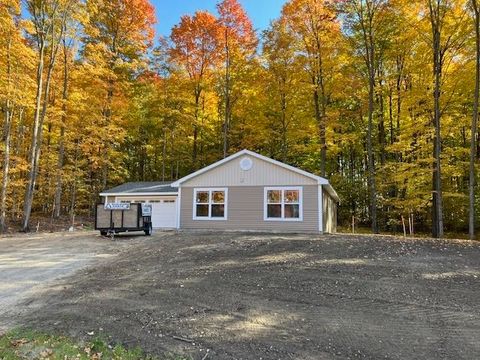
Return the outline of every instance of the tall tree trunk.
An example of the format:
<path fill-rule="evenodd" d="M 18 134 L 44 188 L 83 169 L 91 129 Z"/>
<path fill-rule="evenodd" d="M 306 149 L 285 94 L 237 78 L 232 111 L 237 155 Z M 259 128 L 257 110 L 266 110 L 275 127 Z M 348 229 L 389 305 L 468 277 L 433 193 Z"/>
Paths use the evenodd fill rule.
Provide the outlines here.
<path fill-rule="evenodd" d="M 29 231 L 29 222 L 31 213 L 36 177 L 36 171 L 37 167 L 36 160 L 36 156 L 39 136 L 42 129 L 43 124 L 41 121 L 41 106 L 43 90 L 44 72 L 43 74 L 45 57 L 45 41 L 42 37 L 39 41 L 39 54 L 37 66 L 36 95 L 33 126 L 30 155 L 29 156 L 29 170 L 27 187 L 26 189 L 24 203 L 24 211 L 22 229 L 24 231 Z"/>
<path fill-rule="evenodd" d="M 282 130 L 281 137 L 281 153 L 282 161 L 286 163 L 287 157 L 287 124 L 286 111 L 287 107 L 286 90 L 286 82 L 284 78 L 282 80 L 281 93 L 280 98 L 281 96 L 281 132 Z"/>
<path fill-rule="evenodd" d="M 475 170 L 476 152 L 476 139 L 478 131 L 477 128 L 478 120 L 480 89 L 480 12 L 479 5 L 476 0 L 471 0 L 474 13 L 475 34 L 476 54 L 476 64 L 475 83 L 474 98 L 472 119 L 471 128 L 470 154 L 469 179 L 469 235 L 470 239 L 475 239 L 475 196 L 476 174 Z"/>
<path fill-rule="evenodd" d="M 2 233 L 7 230 L 6 221 L 7 204 L 6 201 L 8 190 L 9 180 L 10 158 L 10 151 L 11 131 L 13 119 L 13 111 L 10 107 L 9 101 L 7 100 L 5 113 L 4 136 L 4 157 L 3 161 L 2 182 L 2 186 L 0 194 L 0 232 Z"/>
<path fill-rule="evenodd" d="M 376 178 L 375 164 L 373 150 L 373 120 L 374 108 L 375 86 L 375 46 L 373 22 L 375 14 L 374 1 L 366 1 L 364 6 L 362 2 L 359 12 L 362 30 L 363 39 L 365 51 L 365 60 L 368 73 L 368 118 L 367 135 L 368 179 L 369 187 L 371 228 L 373 233 L 378 233 L 377 214 L 377 207 Z"/>
<path fill-rule="evenodd" d="M 196 171 L 197 168 L 198 150 L 198 132 L 200 112 L 200 99 L 202 90 L 200 84 L 196 84 L 195 89 L 195 108 L 194 113 L 193 136 L 193 150 L 192 157 L 193 167 Z"/>
<path fill-rule="evenodd" d="M 56 54 L 51 54 L 50 61 L 45 82 L 45 87 L 43 99 L 43 103 L 41 106 L 41 111 L 39 114 L 37 122 L 37 109 L 35 112 L 35 119 L 34 124 L 36 125 L 33 133 L 30 157 L 30 165 L 27 189 L 25 196 L 24 213 L 24 218 L 22 228 L 23 231 L 29 231 L 29 221 L 31 213 L 36 182 L 37 176 L 38 174 L 41 149 L 43 134 L 43 124 L 45 119 L 48 106 L 48 102 L 52 75 L 55 62 L 55 58 Z M 40 88 L 40 99 L 42 96 L 42 92 Z"/>
<path fill-rule="evenodd" d="M 18 162 L 17 159 L 24 156 L 25 151 L 24 150 L 25 135 L 24 114 L 25 112 L 23 107 L 19 107 L 17 111 L 18 115 L 18 129 L 17 138 L 14 146 L 13 153 L 14 157 L 12 161 L 11 167 L 14 168 L 16 167 Z M 13 204 L 11 218 L 17 220 L 20 216 L 21 200 L 18 198 L 22 196 L 18 193 L 18 187 L 14 187 L 12 195 Z"/>
<path fill-rule="evenodd" d="M 380 86 L 379 103 L 379 115 L 378 120 L 379 118 L 378 129 L 378 139 L 380 147 L 380 162 L 383 167 L 386 162 L 386 142 L 385 119 L 385 115 L 383 91 L 383 87 L 380 82 L 379 88 Z"/>
<path fill-rule="evenodd" d="M 368 110 L 368 119 L 367 142 L 368 167 L 370 194 L 371 220 L 371 228 L 373 233 L 378 233 L 377 215 L 376 194 L 375 164 L 374 160 L 372 139 L 373 135 L 373 123 L 374 101 L 374 90 L 375 88 L 373 68 L 369 76 L 369 87 Z"/>
<path fill-rule="evenodd" d="M 390 86 L 389 93 L 389 97 L 388 95 L 389 101 L 389 125 L 390 139 L 390 143 L 392 146 L 395 140 L 395 132 L 393 124 L 393 92 L 391 87 Z"/>
<path fill-rule="evenodd" d="M 223 158 L 227 157 L 229 144 L 228 140 L 229 132 L 231 121 L 231 57 L 229 44 L 228 27 L 225 30 L 225 86 L 225 109 L 223 129 Z"/>
<path fill-rule="evenodd" d="M 7 230 L 6 221 L 7 206 L 6 202 L 9 179 L 10 155 L 10 149 L 11 131 L 13 119 L 13 111 L 10 97 L 11 75 L 11 53 L 10 55 L 12 39 L 9 35 L 6 52 L 7 56 L 7 88 L 4 113 L 4 130 L 3 134 L 4 150 L 3 168 L 0 195 L 0 232 L 3 233 Z"/>
<path fill-rule="evenodd" d="M 68 90 L 68 52 L 66 43 L 64 38 L 63 40 L 63 45 L 64 55 L 63 59 L 64 61 L 63 84 L 62 101 L 63 99 L 62 110 L 61 123 L 59 143 L 57 168 L 56 183 L 55 197 L 54 204 L 54 218 L 59 219 L 61 212 L 62 182 L 63 171 L 65 152 L 65 133 L 67 116 L 66 114 L 67 110 Z"/>
<path fill-rule="evenodd" d="M 325 107 L 322 100 L 323 96 L 321 93 L 321 90 L 319 86 L 319 81 L 315 75 L 314 75 L 312 79 L 314 83 L 313 98 L 315 109 L 315 117 L 317 124 L 319 133 L 320 149 L 320 172 L 321 176 L 326 177 L 326 132 L 325 115 L 324 113 Z"/>
<path fill-rule="evenodd" d="M 434 5 L 431 0 L 429 1 L 430 13 L 430 17 L 432 29 L 432 37 L 434 89 L 433 96 L 434 103 L 433 126 L 434 126 L 433 153 L 434 160 L 433 167 L 433 182 L 432 223 L 432 235 L 437 238 L 443 237 L 443 203 L 442 192 L 441 169 L 441 113 L 440 104 L 441 90 L 443 55 L 441 44 L 441 32 L 440 6 L 439 1 Z"/>
<path fill-rule="evenodd" d="M 326 159 L 327 155 L 326 132 L 326 97 L 324 79 L 324 74 L 321 42 L 317 33 L 316 39 L 317 49 L 315 70 L 312 77 L 314 88 L 313 94 L 315 106 L 315 115 L 319 130 L 320 152 L 320 173 L 322 177 L 326 177 Z"/>
<path fill-rule="evenodd" d="M 400 128 L 401 106 L 402 104 L 401 89 L 403 75 L 404 61 L 404 57 L 402 56 L 397 56 L 396 62 L 397 68 L 396 90 L 397 92 L 397 101 L 396 122 L 397 122 L 396 127 L 397 136 L 398 136 L 400 132 Z"/>
<path fill-rule="evenodd" d="M 70 208 L 71 224 L 72 228 L 74 227 L 75 217 L 76 204 L 77 188 L 77 176 L 78 160 L 78 156 L 79 140 L 75 140 L 75 151 L 74 162 L 73 183 L 71 197 L 71 204 Z"/>
<path fill-rule="evenodd" d="M 63 37 L 63 32 L 67 17 L 69 14 L 69 9 L 65 7 L 62 15 L 61 24 L 57 33 L 55 22 L 57 13 L 53 13 L 50 20 L 51 24 L 45 27 L 45 19 L 41 20 L 37 29 L 38 53 L 39 57 L 38 59 L 36 76 L 37 80 L 36 98 L 34 116 L 31 146 L 29 161 L 29 171 L 24 203 L 24 210 L 22 226 L 22 231 L 29 231 L 29 224 L 38 172 L 42 141 L 43 129 L 43 125 L 47 112 L 52 75 L 56 60 L 60 42 Z M 45 87 L 43 87 L 44 76 L 43 74 L 45 59 L 46 37 L 51 36 L 50 43 L 50 53 L 45 82 Z M 41 12 L 46 11 L 43 5 Z M 45 13 L 42 17 L 46 17 Z"/>
<path fill-rule="evenodd" d="M 327 119 L 326 115 L 327 101 L 326 97 L 325 88 L 323 69 L 323 64 L 320 41 L 318 41 L 318 47 L 319 51 L 318 58 L 319 56 L 318 64 L 319 62 L 318 74 L 319 74 L 318 78 L 320 93 L 320 105 L 321 115 L 320 130 L 321 160 L 321 176 L 324 177 L 326 176 L 327 149 L 326 134 L 326 123 Z"/>
<path fill-rule="evenodd" d="M 163 136 L 162 153 L 162 181 L 165 181 L 166 165 L 167 144 L 167 130 L 164 126 L 163 132 Z"/>

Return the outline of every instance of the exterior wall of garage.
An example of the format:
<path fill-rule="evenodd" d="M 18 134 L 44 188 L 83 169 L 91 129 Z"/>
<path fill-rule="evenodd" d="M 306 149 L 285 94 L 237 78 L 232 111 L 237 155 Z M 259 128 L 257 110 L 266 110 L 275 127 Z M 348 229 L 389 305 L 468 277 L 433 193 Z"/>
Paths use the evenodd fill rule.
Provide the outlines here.
<path fill-rule="evenodd" d="M 327 191 L 323 190 L 323 231 L 326 233 L 335 233 L 337 229 L 337 203 Z"/>
<path fill-rule="evenodd" d="M 319 232 L 318 185 L 302 185 L 303 209 L 303 217 L 302 221 L 294 221 L 264 220 L 264 186 L 228 186 L 227 211 L 227 220 L 193 220 L 194 192 L 195 187 L 187 186 L 181 186 L 180 221 L 180 229 L 200 229 L 252 231 L 304 232 Z"/>

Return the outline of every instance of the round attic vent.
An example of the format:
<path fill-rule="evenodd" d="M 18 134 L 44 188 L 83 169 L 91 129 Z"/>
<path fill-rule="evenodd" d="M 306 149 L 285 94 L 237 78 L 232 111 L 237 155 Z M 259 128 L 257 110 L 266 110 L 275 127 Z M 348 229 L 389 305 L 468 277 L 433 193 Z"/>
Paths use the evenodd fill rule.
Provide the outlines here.
<path fill-rule="evenodd" d="M 240 160 L 240 168 L 245 171 L 247 171 L 251 169 L 253 165 L 253 163 L 251 159 L 247 157 L 245 157 Z"/>

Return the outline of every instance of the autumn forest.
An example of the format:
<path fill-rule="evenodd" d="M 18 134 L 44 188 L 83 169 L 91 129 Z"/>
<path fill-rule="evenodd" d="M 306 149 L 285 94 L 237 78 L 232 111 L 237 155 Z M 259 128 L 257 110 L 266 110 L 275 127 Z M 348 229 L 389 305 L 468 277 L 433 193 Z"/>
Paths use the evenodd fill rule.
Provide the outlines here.
<path fill-rule="evenodd" d="M 375 232 L 401 232 L 402 217 L 412 231 L 442 236 L 446 233 L 468 234 L 474 239 L 480 204 L 476 183 L 480 146 L 477 120 L 480 70 L 480 5 L 477 0 L 286 0 L 280 16 L 265 31 L 257 31 L 238 0 L 219 0 L 216 13 L 200 11 L 181 17 L 166 38 L 154 34 L 155 11 L 149 0 L 0 0 L 0 90 L 1 140 L 0 231 L 14 224 L 25 231 L 31 230 L 33 213 L 52 219 L 92 214 L 100 190 L 127 181 L 159 181 L 176 179 L 235 152 L 246 148 L 328 178 L 341 197 L 338 224 L 350 229 L 352 221 Z"/>

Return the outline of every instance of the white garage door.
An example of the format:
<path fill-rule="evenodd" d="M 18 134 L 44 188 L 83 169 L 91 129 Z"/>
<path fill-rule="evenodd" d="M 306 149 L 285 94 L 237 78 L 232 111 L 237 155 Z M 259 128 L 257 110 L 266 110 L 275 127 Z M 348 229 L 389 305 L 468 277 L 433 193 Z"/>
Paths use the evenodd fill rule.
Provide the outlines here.
<path fill-rule="evenodd" d="M 157 202 L 150 202 L 152 206 L 152 222 L 153 228 L 176 228 L 176 200 L 160 200 Z"/>

